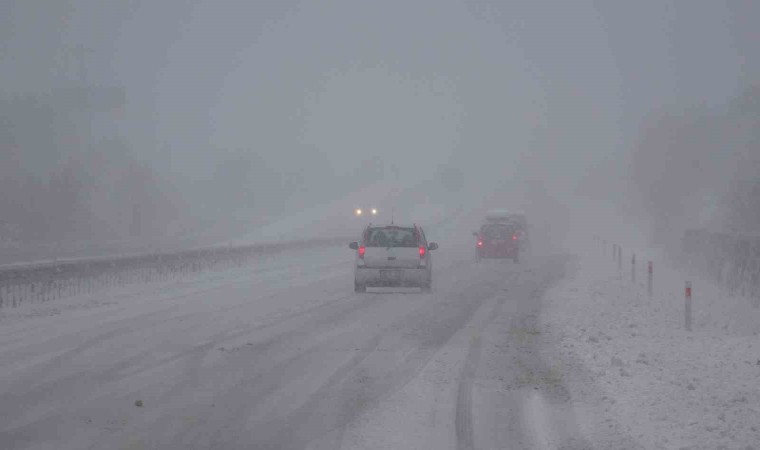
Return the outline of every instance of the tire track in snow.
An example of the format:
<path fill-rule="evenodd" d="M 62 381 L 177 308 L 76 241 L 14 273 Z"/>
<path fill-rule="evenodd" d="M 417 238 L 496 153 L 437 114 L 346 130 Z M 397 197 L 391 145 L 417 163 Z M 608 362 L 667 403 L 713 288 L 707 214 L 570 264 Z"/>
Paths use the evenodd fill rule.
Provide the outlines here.
<path fill-rule="evenodd" d="M 474 450 L 474 445 L 472 410 L 472 377 L 474 374 L 474 368 L 477 364 L 480 350 L 480 337 L 476 336 L 473 340 L 466 359 L 463 377 L 459 382 L 458 387 L 455 420 L 455 426 L 458 450 Z"/>
<path fill-rule="evenodd" d="M 386 322 L 389 326 L 376 330 L 374 336 L 382 336 L 380 348 L 371 350 L 354 364 L 338 368 L 310 394 L 307 402 L 283 416 L 252 424 L 257 448 L 295 448 L 332 449 L 339 447 L 346 425 L 365 412 L 371 410 L 380 401 L 398 391 L 414 379 L 441 347 L 447 344 L 455 334 L 469 323 L 476 311 L 493 296 L 478 296 L 473 298 L 468 287 L 461 287 L 445 296 L 445 308 L 440 308 L 442 298 L 428 297 L 398 319 Z M 290 380 L 267 380 L 268 388 L 251 379 L 251 387 L 256 386 L 261 394 L 250 392 L 246 403 L 231 416 L 238 417 L 253 413 L 259 403 L 276 388 L 285 388 Z M 305 370 L 307 361 L 302 360 L 306 355 L 319 352 L 310 351 L 290 358 L 287 363 L 292 369 L 283 366 L 270 368 L 269 373 L 292 373 L 297 369 Z M 218 447 L 233 446 L 241 441 L 224 439 L 224 434 L 218 434 L 207 443 Z M 392 353 L 401 359 L 390 365 L 387 357 Z M 315 344 L 317 348 L 329 347 L 329 342 Z M 484 280 L 475 284 L 481 287 L 492 282 Z M 384 298 L 384 294 L 377 294 L 374 301 Z M 240 429 L 239 421 L 230 428 Z M 494 288 L 479 291 L 488 293 Z M 336 325 L 334 320 L 327 325 Z"/>
<path fill-rule="evenodd" d="M 145 361 L 153 352 L 152 348 L 120 359 L 107 368 L 55 376 L 55 371 L 67 367 L 68 362 L 94 348 L 129 334 L 138 335 L 149 331 L 165 323 L 199 316 L 197 311 L 166 318 L 160 314 L 176 309 L 179 305 L 173 305 L 122 319 L 87 331 L 84 340 L 78 336 L 79 344 L 43 362 L 33 364 L 26 369 L 27 375 L 14 382 L 0 396 L 3 404 L 25 404 L 27 413 L 39 406 L 39 413 L 32 413 L 21 420 L 13 410 L 4 411 L 0 408 L 0 429 L 5 433 L 23 434 L 25 430 L 33 429 L 47 423 L 53 424 L 61 414 L 59 410 L 52 409 L 50 399 L 59 392 L 66 392 L 56 403 L 62 408 L 71 402 L 83 403 L 108 391 L 108 386 L 118 386 L 120 381 L 185 360 L 185 380 L 171 387 L 169 394 L 180 392 L 198 381 L 200 365 L 205 357 L 223 342 L 242 337 L 295 320 L 300 324 L 307 323 L 315 313 L 321 316 L 330 311 L 345 314 L 362 307 L 359 303 L 348 303 L 354 295 L 349 294 L 332 298 L 319 304 L 277 315 L 274 320 L 251 327 L 238 326 L 231 330 L 226 329 L 205 339 L 203 343 L 156 360 Z M 173 302 L 213 292 L 234 285 L 252 283 L 249 279 L 224 280 L 223 284 L 191 289 L 169 297 Z M 248 306 L 246 301 L 242 303 L 214 309 L 213 313 L 223 312 Z M 281 290 L 256 299 L 261 300 L 279 295 Z M 279 339 L 280 333 L 267 342 L 265 346 L 272 345 L 273 340 Z M 122 326 L 103 331 L 116 323 Z M 92 386 L 99 386 L 94 392 Z M 288 328 L 298 328 L 297 324 Z M 11 359 L 15 352 L 10 352 Z"/>
<path fill-rule="evenodd" d="M 458 450 L 472 450 L 476 448 L 474 444 L 474 436 L 472 412 L 472 384 L 480 359 L 482 345 L 481 335 L 486 328 L 500 313 L 505 299 L 505 295 L 500 295 L 487 318 L 471 339 L 469 347 L 458 385 L 457 394 L 457 400 L 455 410 L 455 426 Z"/>

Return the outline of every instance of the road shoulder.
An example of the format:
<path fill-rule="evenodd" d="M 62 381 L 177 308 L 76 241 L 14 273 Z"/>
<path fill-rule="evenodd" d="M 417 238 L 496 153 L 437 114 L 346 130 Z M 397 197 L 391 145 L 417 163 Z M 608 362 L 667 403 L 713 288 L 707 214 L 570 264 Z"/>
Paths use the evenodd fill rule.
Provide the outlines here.
<path fill-rule="evenodd" d="M 581 259 L 574 273 L 546 293 L 541 328 L 552 344 L 543 346 L 543 359 L 561 361 L 564 383 L 571 395 L 579 424 L 590 441 L 602 449 L 613 435 L 627 436 L 644 448 L 678 448 L 699 449 L 734 448 L 749 449 L 760 440 L 760 393 L 755 387 L 760 371 L 760 345 L 756 336 L 731 336 L 708 329 L 689 333 L 682 328 L 677 299 L 666 296 L 649 300 L 644 285 L 627 282 L 598 259 L 587 257 Z"/>

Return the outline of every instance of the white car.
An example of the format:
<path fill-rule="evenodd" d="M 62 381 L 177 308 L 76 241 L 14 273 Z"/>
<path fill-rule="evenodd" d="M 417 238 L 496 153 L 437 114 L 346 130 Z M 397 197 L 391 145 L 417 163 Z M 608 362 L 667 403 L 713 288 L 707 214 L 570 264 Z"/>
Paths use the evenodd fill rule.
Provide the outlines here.
<path fill-rule="evenodd" d="M 432 286 L 432 261 L 430 252 L 438 248 L 437 244 L 433 242 L 428 243 L 422 228 L 416 225 L 404 226 L 391 224 L 379 226 L 370 224 L 363 232 L 361 241 L 349 243 L 349 248 L 356 250 L 355 265 L 355 292 L 366 292 L 367 287 L 401 286 L 406 287 L 419 287 L 426 292 L 430 291 Z"/>

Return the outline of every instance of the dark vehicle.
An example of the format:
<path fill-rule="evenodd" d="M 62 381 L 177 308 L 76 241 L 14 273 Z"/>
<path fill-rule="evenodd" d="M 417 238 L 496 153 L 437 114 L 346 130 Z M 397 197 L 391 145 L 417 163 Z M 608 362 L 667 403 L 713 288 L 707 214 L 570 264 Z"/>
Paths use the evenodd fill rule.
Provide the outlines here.
<path fill-rule="evenodd" d="M 484 258 L 505 259 L 512 259 L 515 263 L 519 263 L 520 247 L 519 227 L 515 224 L 505 223 L 488 223 L 481 226 L 480 232 L 474 232 L 473 235 L 477 238 L 476 245 L 476 262 Z"/>
<path fill-rule="evenodd" d="M 517 239 L 520 251 L 524 252 L 528 250 L 530 246 L 530 241 L 529 236 L 528 227 L 527 223 L 523 220 L 513 220 L 508 222 L 506 224 L 515 228 L 514 234 Z"/>
<path fill-rule="evenodd" d="M 392 286 L 419 287 L 426 292 L 431 290 L 432 284 L 432 262 L 430 251 L 439 248 L 435 242 L 428 243 L 422 228 L 416 225 L 408 226 L 389 225 L 381 226 L 370 225 L 363 231 L 361 242 L 351 242 L 349 247 L 356 250 L 355 267 L 355 292 L 365 292 L 367 287 L 381 287 Z"/>

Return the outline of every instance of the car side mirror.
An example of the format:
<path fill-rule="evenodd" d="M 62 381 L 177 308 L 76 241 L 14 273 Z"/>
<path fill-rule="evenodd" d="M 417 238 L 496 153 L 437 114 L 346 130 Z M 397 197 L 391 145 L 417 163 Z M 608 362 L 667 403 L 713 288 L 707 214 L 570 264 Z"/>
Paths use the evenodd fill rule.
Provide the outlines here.
<path fill-rule="evenodd" d="M 357 250 L 359 246 L 358 243 L 359 242 L 352 242 L 349 244 L 349 248 L 354 249 L 352 250 Z"/>
<path fill-rule="evenodd" d="M 428 250 L 432 251 L 438 249 L 438 244 L 434 242 L 432 242 L 428 244 Z"/>

